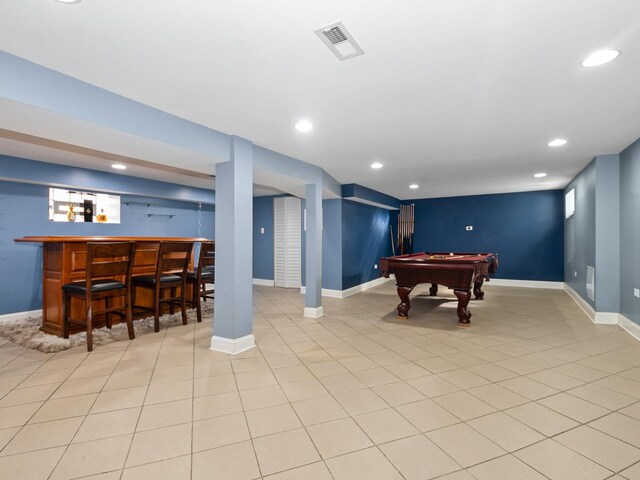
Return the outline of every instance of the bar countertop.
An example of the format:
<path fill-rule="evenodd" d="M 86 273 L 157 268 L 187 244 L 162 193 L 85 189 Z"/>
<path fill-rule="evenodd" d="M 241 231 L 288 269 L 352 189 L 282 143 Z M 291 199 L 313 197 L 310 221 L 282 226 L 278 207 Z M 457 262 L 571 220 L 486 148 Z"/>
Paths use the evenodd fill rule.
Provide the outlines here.
<path fill-rule="evenodd" d="M 35 243 L 48 243 L 52 242 L 69 243 L 96 242 L 123 241 L 149 242 L 160 241 L 174 241 L 197 242 L 212 241 L 202 237 L 164 237 L 108 236 L 24 236 L 13 241 L 24 243 L 30 242 Z"/>

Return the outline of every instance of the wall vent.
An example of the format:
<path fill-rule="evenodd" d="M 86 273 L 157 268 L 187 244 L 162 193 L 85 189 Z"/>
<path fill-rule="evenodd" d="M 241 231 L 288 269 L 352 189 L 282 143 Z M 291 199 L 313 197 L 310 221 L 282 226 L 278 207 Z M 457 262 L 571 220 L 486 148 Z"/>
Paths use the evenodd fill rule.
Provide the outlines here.
<path fill-rule="evenodd" d="M 586 290 L 588 298 L 595 302 L 595 269 L 591 266 L 587 266 L 586 285 Z"/>
<path fill-rule="evenodd" d="M 317 30 L 314 32 L 340 60 L 346 60 L 364 54 L 364 52 L 351 33 L 349 32 L 341 21 L 338 21 Z"/>

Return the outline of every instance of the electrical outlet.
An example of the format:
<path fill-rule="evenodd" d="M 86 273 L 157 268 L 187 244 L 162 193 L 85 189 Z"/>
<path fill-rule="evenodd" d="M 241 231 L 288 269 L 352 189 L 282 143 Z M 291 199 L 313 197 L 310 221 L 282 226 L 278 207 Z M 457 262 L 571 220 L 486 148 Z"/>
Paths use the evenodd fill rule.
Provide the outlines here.
<path fill-rule="evenodd" d="M 466 226 L 466 231 L 471 231 L 473 230 L 473 226 Z"/>
<path fill-rule="evenodd" d="M 636 288 L 634 288 L 633 293 L 634 291 L 634 296 L 638 298 L 640 298 L 640 289 Z"/>
<path fill-rule="evenodd" d="M 574 271 L 574 277 L 577 278 L 578 274 L 577 275 L 577 271 Z"/>
<path fill-rule="evenodd" d="M 378 269 L 378 265 L 376 264 L 374 264 L 374 269 L 378 270 L 376 269 Z"/>
<path fill-rule="evenodd" d="M 263 227 L 260 228 L 260 233 L 263 234 L 265 233 L 265 228 Z"/>

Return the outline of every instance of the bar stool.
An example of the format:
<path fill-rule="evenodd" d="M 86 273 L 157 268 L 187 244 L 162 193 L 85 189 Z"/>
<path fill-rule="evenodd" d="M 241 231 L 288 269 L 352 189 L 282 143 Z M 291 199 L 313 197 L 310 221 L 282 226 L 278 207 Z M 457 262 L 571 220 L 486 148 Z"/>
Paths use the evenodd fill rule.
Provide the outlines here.
<path fill-rule="evenodd" d="M 132 278 L 133 288 L 133 306 L 141 311 L 153 311 L 154 317 L 154 332 L 160 332 L 159 320 L 162 304 L 166 303 L 170 304 L 170 313 L 173 313 L 174 305 L 180 303 L 183 325 L 187 325 L 186 302 L 186 278 L 194 242 L 160 242 L 160 243 L 157 259 L 155 275 L 136 276 Z M 153 290 L 154 300 L 153 308 L 142 306 L 136 304 L 136 287 Z M 167 297 L 162 296 L 168 288 L 171 294 Z M 176 294 L 179 287 L 180 295 Z"/>
<path fill-rule="evenodd" d="M 86 281 L 69 283 L 62 286 L 64 300 L 63 305 L 63 338 L 69 338 L 69 323 L 85 325 L 87 334 L 87 351 L 93 351 L 92 331 L 93 327 L 93 320 L 99 315 L 106 314 L 106 326 L 110 329 L 112 325 L 112 313 L 125 318 L 130 340 L 135 338 L 132 319 L 131 284 L 131 273 L 135 249 L 135 242 L 123 242 L 99 243 L 87 242 L 86 271 Z M 71 318 L 71 298 L 76 298 L 85 302 L 85 319 Z M 104 299 L 104 309 L 98 310 L 93 310 L 94 300 Z M 118 297 L 123 297 L 123 305 L 112 305 L 111 300 Z"/>
<path fill-rule="evenodd" d="M 207 284 L 215 284 L 215 242 L 202 242 L 199 255 L 198 264 L 195 271 L 187 273 L 187 281 L 192 287 L 192 299 L 190 303 L 191 308 L 196 307 L 197 311 L 197 322 L 202 322 L 201 299 L 214 299 L 215 288 L 207 288 Z"/>

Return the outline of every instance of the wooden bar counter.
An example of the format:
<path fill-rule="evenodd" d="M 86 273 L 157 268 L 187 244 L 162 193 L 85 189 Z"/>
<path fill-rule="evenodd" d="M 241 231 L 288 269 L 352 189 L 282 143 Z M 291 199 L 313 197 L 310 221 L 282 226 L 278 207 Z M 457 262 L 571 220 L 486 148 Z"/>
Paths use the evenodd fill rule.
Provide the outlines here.
<path fill-rule="evenodd" d="M 85 279 L 86 247 L 87 242 L 103 242 L 136 241 L 136 249 L 133 268 L 133 275 L 145 275 L 154 274 L 160 241 L 174 241 L 195 242 L 210 241 L 205 238 L 171 237 L 117 237 L 95 236 L 26 236 L 15 240 L 16 242 L 43 243 L 43 299 L 42 303 L 43 319 L 41 330 L 46 333 L 62 337 L 63 305 L 63 294 L 61 288 L 64 284 Z M 154 303 L 150 290 L 140 289 L 138 295 L 137 304 L 150 306 Z M 71 308 L 74 315 L 82 315 L 82 303 L 73 301 Z M 147 314 L 137 315 L 137 318 L 149 316 Z M 83 330 L 78 327 L 77 331 Z"/>

